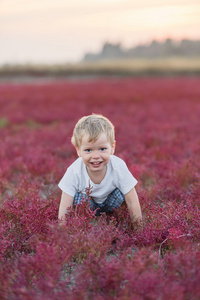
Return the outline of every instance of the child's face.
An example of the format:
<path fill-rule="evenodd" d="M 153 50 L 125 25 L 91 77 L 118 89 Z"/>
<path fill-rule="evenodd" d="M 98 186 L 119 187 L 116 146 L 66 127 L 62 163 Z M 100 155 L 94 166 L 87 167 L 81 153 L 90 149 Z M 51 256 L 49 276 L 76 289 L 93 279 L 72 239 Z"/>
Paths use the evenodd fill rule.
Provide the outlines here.
<path fill-rule="evenodd" d="M 89 173 L 90 174 L 94 173 L 93 174 L 97 172 L 102 173 L 106 170 L 106 166 L 108 163 L 110 159 L 110 155 L 114 154 L 115 146 L 115 142 L 112 146 L 109 142 L 105 133 L 101 133 L 98 139 L 94 142 L 88 142 L 88 135 L 83 136 L 81 145 L 79 149 L 77 149 L 77 152 L 80 157 L 82 157 L 83 161 L 86 166 Z"/>

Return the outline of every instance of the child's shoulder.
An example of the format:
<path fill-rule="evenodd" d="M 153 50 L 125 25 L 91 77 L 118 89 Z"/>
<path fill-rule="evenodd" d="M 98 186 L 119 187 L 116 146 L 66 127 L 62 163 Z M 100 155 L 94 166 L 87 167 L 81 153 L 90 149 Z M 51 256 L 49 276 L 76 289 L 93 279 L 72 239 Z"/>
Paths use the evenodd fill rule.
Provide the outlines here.
<path fill-rule="evenodd" d="M 83 165 L 83 161 L 81 157 L 77 158 L 68 168 L 68 169 L 73 170 L 76 172 L 79 172 Z"/>
<path fill-rule="evenodd" d="M 112 155 L 111 154 L 110 162 L 111 160 L 111 164 L 113 168 L 118 168 L 123 166 L 126 165 L 126 164 L 123 159 L 119 158 L 118 156 Z"/>

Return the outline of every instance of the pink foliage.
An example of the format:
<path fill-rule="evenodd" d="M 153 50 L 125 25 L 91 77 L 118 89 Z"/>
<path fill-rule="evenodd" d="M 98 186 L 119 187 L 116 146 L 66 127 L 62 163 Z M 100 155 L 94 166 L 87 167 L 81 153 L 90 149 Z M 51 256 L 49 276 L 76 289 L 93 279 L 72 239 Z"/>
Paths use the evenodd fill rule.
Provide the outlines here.
<path fill-rule="evenodd" d="M 43 299 L 95 299 L 99 300 L 124 299 L 172 299 L 176 300 L 200 298 L 200 184 L 200 85 L 199 78 L 146 78 L 106 79 L 74 81 L 57 81 L 45 84 L 0 84 L 0 132 L 1 136 L 0 163 L 0 298 L 12 300 Z M 76 158 L 76 153 L 70 142 L 73 126 L 79 118 L 92 112 L 101 113 L 110 118 L 115 126 L 117 143 L 116 154 L 125 160 L 130 170 L 138 180 L 137 190 L 140 200 L 144 217 L 143 228 L 133 226 L 126 208 L 122 207 L 111 216 L 104 215 L 97 219 L 86 201 L 70 211 L 65 227 L 61 227 L 57 219 L 60 196 L 57 184 L 67 168 Z"/>

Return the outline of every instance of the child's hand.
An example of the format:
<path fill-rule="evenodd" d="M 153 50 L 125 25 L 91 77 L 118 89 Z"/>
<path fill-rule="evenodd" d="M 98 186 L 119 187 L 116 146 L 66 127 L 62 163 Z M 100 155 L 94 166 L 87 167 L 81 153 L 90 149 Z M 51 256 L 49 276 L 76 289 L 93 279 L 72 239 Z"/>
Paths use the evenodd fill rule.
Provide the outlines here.
<path fill-rule="evenodd" d="M 142 219 L 140 218 L 136 220 L 132 220 L 132 221 L 131 225 L 132 223 L 132 227 L 130 227 L 134 230 L 140 230 L 144 228 Z"/>
<path fill-rule="evenodd" d="M 140 217 L 136 222 L 136 225 L 138 229 L 143 229 L 144 225 L 143 227 L 144 223 L 143 225 L 143 221 Z"/>
<path fill-rule="evenodd" d="M 142 222 L 138 220 L 142 220 L 142 214 L 139 200 L 135 188 L 132 188 L 128 193 L 124 195 L 125 199 L 125 201 L 127 205 L 130 215 L 131 219 L 133 223 L 138 223 Z"/>

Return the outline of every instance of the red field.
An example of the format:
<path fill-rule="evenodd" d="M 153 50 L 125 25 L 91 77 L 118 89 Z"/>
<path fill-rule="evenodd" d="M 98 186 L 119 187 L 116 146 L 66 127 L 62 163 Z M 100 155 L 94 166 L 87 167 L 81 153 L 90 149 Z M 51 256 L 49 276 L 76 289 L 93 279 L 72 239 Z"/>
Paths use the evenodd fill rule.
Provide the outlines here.
<path fill-rule="evenodd" d="M 135 299 L 175 299 L 200 299 L 200 184 L 200 78 L 152 78 L 108 79 L 81 81 L 57 81 L 45 84 L 0 84 L 0 134 L 1 138 L 0 157 L 0 266 L 0 299 L 103 299 Z M 121 208 L 109 220 L 104 215 L 99 219 L 97 226 L 90 222 L 94 217 L 87 207 L 87 203 L 80 205 L 77 211 L 72 211 L 65 228 L 59 227 L 57 219 L 61 191 L 56 187 L 67 167 L 77 156 L 70 142 L 73 128 L 79 118 L 92 112 L 104 114 L 115 124 L 117 145 L 115 154 L 124 159 L 130 170 L 139 182 L 136 187 L 141 203 L 144 219 L 144 227 L 139 229 L 132 227 L 126 208 Z"/>

